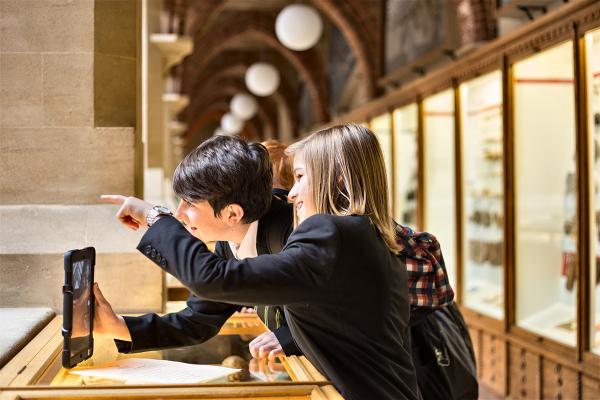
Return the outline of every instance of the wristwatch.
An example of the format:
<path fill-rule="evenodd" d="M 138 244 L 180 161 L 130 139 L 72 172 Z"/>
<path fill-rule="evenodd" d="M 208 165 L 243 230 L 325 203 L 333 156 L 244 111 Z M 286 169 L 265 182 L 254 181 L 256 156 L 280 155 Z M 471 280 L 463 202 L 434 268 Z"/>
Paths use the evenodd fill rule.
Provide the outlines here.
<path fill-rule="evenodd" d="M 146 220 L 148 227 L 152 226 L 160 215 L 168 215 L 172 216 L 173 214 L 168 208 L 163 206 L 157 205 L 152 208 L 148 213 L 146 217 Z"/>

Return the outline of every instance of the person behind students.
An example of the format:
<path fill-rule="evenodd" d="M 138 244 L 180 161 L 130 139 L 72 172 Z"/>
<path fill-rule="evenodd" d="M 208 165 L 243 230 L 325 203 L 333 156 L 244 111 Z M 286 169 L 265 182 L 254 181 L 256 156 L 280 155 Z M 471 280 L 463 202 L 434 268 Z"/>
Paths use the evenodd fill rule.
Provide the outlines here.
<path fill-rule="evenodd" d="M 176 173 L 179 193 L 185 194 L 175 213 L 192 235 L 204 241 L 218 241 L 214 250 L 224 259 L 241 259 L 280 251 L 292 230 L 292 206 L 276 198 L 271 194 L 272 182 L 272 171 L 268 155 L 264 147 L 258 144 L 248 144 L 238 137 L 216 136 L 207 140 L 185 157 L 178 167 Z M 160 316 L 153 313 L 137 317 L 121 317 L 116 315 L 97 285 L 95 291 L 97 299 L 94 328 L 95 333 L 114 338 L 119 352 L 136 352 L 162 348 L 177 347 L 201 343 L 216 335 L 227 319 L 236 311 L 240 310 L 242 306 L 208 301 L 191 294 L 187 301 L 187 307 L 181 311 Z M 254 357 L 300 354 L 292 339 L 283 314 L 275 307 L 260 316 L 272 331 L 262 334 L 250 343 L 250 352 Z M 153 210 L 156 217 L 161 215 Z"/>
<path fill-rule="evenodd" d="M 287 323 L 300 350 L 336 387 L 346 399 L 419 399 L 415 372 L 408 347 L 409 306 L 406 269 L 396 256 L 399 251 L 395 236 L 393 223 L 389 215 L 386 174 L 381 149 L 373 133 L 364 127 L 352 124 L 333 127 L 319 131 L 293 146 L 295 183 L 288 197 L 293 202 L 298 224 L 280 253 L 239 260 L 223 258 L 210 252 L 204 243 L 191 236 L 179 222 L 170 216 L 163 216 L 150 226 L 137 248 L 198 295 L 214 301 L 242 304 L 284 304 Z M 146 225 L 146 217 L 150 210 L 146 203 L 134 198 L 123 198 L 118 217 L 124 224 L 136 228 Z M 197 201 L 189 196 L 176 172 L 174 179 L 175 192 L 190 204 L 213 213 L 206 201 Z M 236 212 L 229 208 L 226 213 Z"/>
<path fill-rule="evenodd" d="M 431 400 L 474 400 L 479 398 L 476 364 L 474 350 L 467 326 L 459 309 L 453 301 L 454 293 L 449 283 L 441 247 L 435 236 L 427 232 L 416 232 L 408 227 L 396 224 L 396 239 L 401 249 L 398 255 L 402 264 L 406 266 L 408 273 L 409 301 L 411 306 L 410 328 L 411 332 L 411 353 L 416 370 L 419 389 L 424 399 Z"/>
<path fill-rule="evenodd" d="M 282 200 L 287 201 L 287 196 L 293 184 L 291 156 L 285 153 L 287 146 L 279 141 L 271 139 L 261 143 L 267 150 L 273 166 L 273 192 L 274 196 Z"/>

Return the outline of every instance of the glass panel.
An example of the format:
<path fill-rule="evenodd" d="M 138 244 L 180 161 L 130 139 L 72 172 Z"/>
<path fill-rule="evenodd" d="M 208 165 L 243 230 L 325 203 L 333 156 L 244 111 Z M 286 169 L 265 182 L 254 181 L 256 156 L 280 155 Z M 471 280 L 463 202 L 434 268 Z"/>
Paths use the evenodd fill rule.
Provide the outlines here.
<path fill-rule="evenodd" d="M 592 298 L 591 317 L 591 345 L 594 352 L 600 354 L 600 278 L 599 274 L 600 250 L 600 134 L 600 28 L 586 34 L 585 40 L 587 60 L 588 106 L 588 129 L 590 141 L 591 173 L 590 180 L 590 200 L 591 210 L 590 214 L 591 238 L 591 279 L 592 289 L 591 294 Z"/>
<path fill-rule="evenodd" d="M 395 206 L 394 215 L 397 222 L 415 228 L 417 224 L 418 166 L 417 140 L 418 120 L 418 109 L 417 104 L 412 104 L 397 109 L 393 112 L 394 134 L 395 172 L 394 176 L 395 182 Z"/>
<path fill-rule="evenodd" d="M 435 235 L 441 244 L 447 271 L 452 287 L 456 289 L 456 266 L 455 195 L 454 100 L 453 91 L 450 89 L 425 99 L 423 103 L 424 155 L 424 204 L 425 230 Z"/>
<path fill-rule="evenodd" d="M 101 337 L 95 338 L 94 349 L 94 354 L 91 358 L 80 364 L 71 371 L 56 367 L 60 365 L 60 352 L 56 357 L 53 364 L 35 385 L 67 386 L 94 385 L 121 385 L 125 383 L 104 378 L 80 376 L 69 372 L 83 368 L 92 367 L 104 364 L 110 361 L 131 358 L 145 358 L 158 359 L 205 365 L 220 365 L 242 369 L 239 373 L 205 383 L 209 384 L 237 382 L 267 382 L 292 381 L 287 369 L 286 361 L 278 359 L 271 362 L 255 359 L 250 355 L 248 343 L 266 329 L 254 314 L 245 315 L 235 314 L 222 328 L 220 334 L 201 344 L 190 346 L 128 354 L 117 353 L 113 340 Z"/>
<path fill-rule="evenodd" d="M 516 249 L 516 310 L 517 324 L 536 333 L 569 345 L 576 345 L 576 223 L 575 106 L 573 72 L 573 42 L 567 42 L 531 57 L 514 65 L 514 106 Z"/>
<path fill-rule="evenodd" d="M 500 70 L 464 83 L 460 86 L 462 123 L 461 141 L 462 145 L 463 241 L 464 266 L 463 271 L 463 303 L 469 307 L 489 316 L 499 319 L 503 319 L 503 260 L 502 256 L 503 242 L 503 167 L 502 94 L 502 76 Z"/>
<path fill-rule="evenodd" d="M 378 139 L 380 145 L 382 150 L 385 163 L 388 183 L 388 192 L 391 199 L 392 177 L 392 125 L 391 115 L 387 113 L 379 116 L 371 120 L 371 129 Z"/>

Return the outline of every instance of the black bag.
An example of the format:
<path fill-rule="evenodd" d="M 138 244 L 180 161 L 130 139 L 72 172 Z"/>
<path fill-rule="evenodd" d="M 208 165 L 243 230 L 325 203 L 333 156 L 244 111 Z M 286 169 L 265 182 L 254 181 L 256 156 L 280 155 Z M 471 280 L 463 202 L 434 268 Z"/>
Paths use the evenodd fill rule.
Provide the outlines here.
<path fill-rule="evenodd" d="M 413 362 L 417 373 L 418 385 L 424 400 L 478 399 L 478 386 L 476 365 L 472 342 L 465 322 L 457 306 L 452 303 L 446 306 L 435 309 L 428 309 L 414 308 L 411 312 L 411 346 Z"/>

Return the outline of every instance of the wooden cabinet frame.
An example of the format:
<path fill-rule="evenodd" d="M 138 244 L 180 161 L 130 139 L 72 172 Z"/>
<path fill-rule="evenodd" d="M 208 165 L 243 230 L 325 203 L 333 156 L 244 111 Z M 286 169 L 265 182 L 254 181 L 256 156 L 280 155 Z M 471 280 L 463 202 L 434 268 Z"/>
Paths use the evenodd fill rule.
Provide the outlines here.
<path fill-rule="evenodd" d="M 477 338 L 490 334 L 505 342 L 505 382 L 499 395 L 520 396 L 511 392 L 510 357 L 523 351 L 538 359 L 540 381 L 535 384 L 539 397 L 544 394 L 544 385 L 552 385 L 545 373 L 555 365 L 559 375 L 562 367 L 578 376 L 576 387 L 577 397 L 600 396 L 600 356 L 591 352 L 591 291 L 590 258 L 591 254 L 590 235 L 590 175 L 589 144 L 586 69 L 584 36 L 588 31 L 600 27 L 600 2 L 592 0 L 575 0 L 496 40 L 444 66 L 402 86 L 338 118 L 335 122 L 340 123 L 368 119 L 414 102 L 418 104 L 418 198 L 417 203 L 418 229 L 424 229 L 424 182 L 423 99 L 442 90 L 453 89 L 455 94 L 455 141 L 457 288 L 458 298 L 462 300 L 463 282 L 462 277 L 464 256 L 462 246 L 463 233 L 462 212 L 461 106 L 459 88 L 461 83 L 495 70 L 502 71 L 503 154 L 504 224 L 503 266 L 504 270 L 504 320 L 498 320 L 460 306 L 472 331 L 477 333 Z M 577 286 L 577 338 L 575 347 L 566 345 L 516 326 L 515 225 L 515 169 L 513 64 L 565 41 L 573 41 L 575 101 L 575 145 L 577 156 L 577 251 L 579 255 Z M 486 355 L 479 339 L 475 344 L 479 360 Z"/>
<path fill-rule="evenodd" d="M 285 359 L 284 365 L 288 374 L 292 378 L 292 382 L 241 382 L 222 384 L 175 385 L 127 385 L 113 384 L 94 386 L 64 386 L 60 384 L 48 384 L 65 375 L 65 371 L 61 367 L 60 356 L 63 341 L 61 333 L 62 317 L 57 316 L 12 359 L 0 371 L 0 400 L 9 399 L 59 399 L 70 398 L 127 399 L 138 398 L 143 399 L 158 398 L 207 398 L 285 399 L 342 400 L 341 396 L 324 376 L 320 374 L 305 357 L 292 356 Z M 224 326 L 220 333 L 224 335 L 266 332 L 266 327 L 255 315 L 252 324 L 248 324 L 250 315 L 241 315 L 238 322 L 235 315 L 229 321 L 233 322 Z"/>

